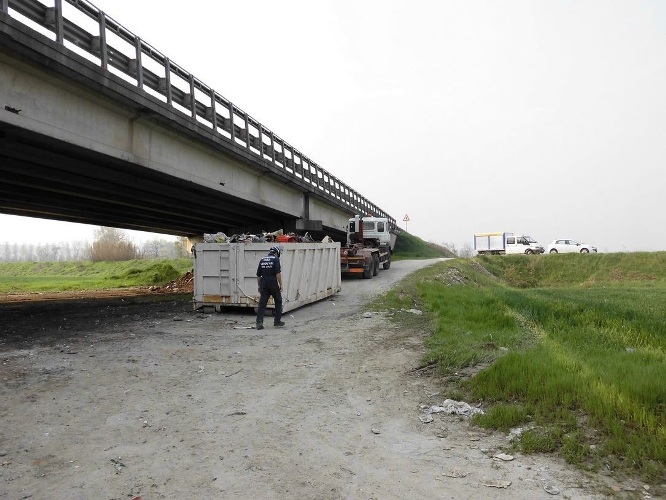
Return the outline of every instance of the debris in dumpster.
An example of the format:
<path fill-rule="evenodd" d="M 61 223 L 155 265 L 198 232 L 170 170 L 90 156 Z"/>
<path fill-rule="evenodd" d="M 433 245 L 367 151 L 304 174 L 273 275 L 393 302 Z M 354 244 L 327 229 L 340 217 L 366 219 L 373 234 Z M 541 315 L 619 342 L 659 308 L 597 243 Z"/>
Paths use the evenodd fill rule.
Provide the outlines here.
<path fill-rule="evenodd" d="M 291 243 L 310 243 L 315 241 L 309 233 L 302 236 L 291 232 L 286 234 L 280 229 L 272 232 L 262 232 L 260 235 L 247 233 L 236 234 L 229 236 L 222 232 L 212 233 L 204 233 L 203 238 L 205 243 L 259 243 L 268 242 Z M 321 242 L 331 242 L 334 240 L 327 236 Z"/>

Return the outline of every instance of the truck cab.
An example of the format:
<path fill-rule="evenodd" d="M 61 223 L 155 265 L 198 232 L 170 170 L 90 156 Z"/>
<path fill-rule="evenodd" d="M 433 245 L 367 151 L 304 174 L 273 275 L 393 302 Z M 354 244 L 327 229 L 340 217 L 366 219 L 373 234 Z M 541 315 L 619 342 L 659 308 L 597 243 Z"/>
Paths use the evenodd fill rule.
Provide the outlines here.
<path fill-rule="evenodd" d="M 531 254 L 529 253 L 537 254 L 544 253 L 544 248 L 534 239 L 527 235 L 514 235 L 511 233 L 507 233 L 506 238 L 506 254 Z"/>
<path fill-rule="evenodd" d="M 393 249 L 395 238 L 391 244 L 391 234 L 389 226 L 388 219 L 384 218 L 370 217 L 362 217 L 349 218 L 346 229 L 347 237 L 347 244 L 352 245 L 360 243 L 370 246 L 387 246 Z"/>
<path fill-rule="evenodd" d="M 387 218 L 355 216 L 349 219 L 345 228 L 347 237 L 346 246 L 340 248 L 341 266 L 341 274 L 346 275 L 361 275 L 367 279 L 377 275 L 380 265 L 384 269 L 389 269 L 391 262 L 391 257 L 397 236 L 391 229 L 389 220 Z"/>

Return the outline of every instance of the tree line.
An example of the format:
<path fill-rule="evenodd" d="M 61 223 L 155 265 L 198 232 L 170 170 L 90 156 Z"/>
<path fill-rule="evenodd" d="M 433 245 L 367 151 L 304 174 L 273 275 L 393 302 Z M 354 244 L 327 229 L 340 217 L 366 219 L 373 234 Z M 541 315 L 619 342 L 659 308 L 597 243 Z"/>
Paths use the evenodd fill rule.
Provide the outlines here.
<path fill-rule="evenodd" d="M 149 240 L 139 246 L 130 240 L 124 231 L 116 228 L 100 227 L 94 231 L 94 239 L 92 243 L 84 241 L 67 241 L 58 243 L 22 244 L 6 242 L 0 245 L 0 261 L 4 262 L 65 261 L 120 261 L 138 259 L 171 259 L 186 258 L 191 255 L 189 250 L 188 239 L 184 237 L 179 238 L 175 241 L 160 239 Z"/>

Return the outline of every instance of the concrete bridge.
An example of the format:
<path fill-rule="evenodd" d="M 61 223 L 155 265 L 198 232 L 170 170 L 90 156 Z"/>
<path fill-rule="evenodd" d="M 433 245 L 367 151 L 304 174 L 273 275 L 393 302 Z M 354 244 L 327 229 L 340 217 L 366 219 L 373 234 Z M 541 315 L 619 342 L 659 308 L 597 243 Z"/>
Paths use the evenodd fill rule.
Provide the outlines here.
<path fill-rule="evenodd" d="M 48 6 L 36 0 L 0 0 L 0 213 L 19 215 L 192 237 L 222 231 L 228 234 L 277 230 L 309 232 L 315 236 L 328 235 L 340 240 L 346 220 L 357 213 L 393 218 L 197 78 L 84 0 L 53 0 Z"/>

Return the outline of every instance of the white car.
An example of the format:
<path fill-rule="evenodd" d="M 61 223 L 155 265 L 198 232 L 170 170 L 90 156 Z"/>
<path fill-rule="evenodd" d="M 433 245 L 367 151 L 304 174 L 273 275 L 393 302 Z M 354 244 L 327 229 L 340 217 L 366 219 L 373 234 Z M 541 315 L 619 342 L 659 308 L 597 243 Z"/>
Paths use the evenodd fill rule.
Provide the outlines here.
<path fill-rule="evenodd" d="M 561 253 L 581 253 L 598 252 L 596 247 L 586 243 L 582 243 L 572 239 L 558 239 L 552 241 L 547 247 L 547 252 L 552 254 Z"/>

